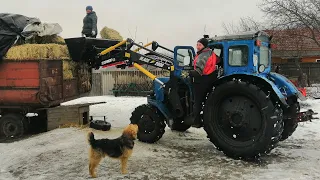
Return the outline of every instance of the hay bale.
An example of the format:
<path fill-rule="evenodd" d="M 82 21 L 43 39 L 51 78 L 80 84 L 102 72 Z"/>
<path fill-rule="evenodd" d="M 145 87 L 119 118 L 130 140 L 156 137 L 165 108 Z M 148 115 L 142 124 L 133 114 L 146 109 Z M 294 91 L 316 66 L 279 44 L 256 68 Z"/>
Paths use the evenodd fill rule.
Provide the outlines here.
<path fill-rule="evenodd" d="M 68 49 L 66 45 L 52 44 L 23 44 L 25 45 L 14 46 L 10 48 L 5 57 L 5 59 L 10 60 L 24 61 L 31 60 L 63 60 L 63 79 L 70 79 L 74 78 L 76 63 L 72 61 L 69 55 Z"/>
<path fill-rule="evenodd" d="M 78 66 L 77 72 L 79 80 L 79 84 L 81 88 L 80 89 L 80 93 L 82 93 L 89 92 L 91 89 L 91 73 L 87 70 L 90 70 L 90 66 L 89 68 L 88 64 L 84 63 L 79 63 Z"/>
<path fill-rule="evenodd" d="M 26 40 L 25 43 L 30 44 L 65 44 L 65 42 L 63 38 L 57 35 L 52 35 L 50 36 L 44 36 L 42 37 L 38 36 L 34 36 L 30 39 Z"/>
<path fill-rule="evenodd" d="M 83 125 L 81 123 L 81 125 L 77 123 L 66 123 L 61 125 L 57 128 L 61 128 L 59 129 L 64 128 L 73 128 L 84 129 L 89 128 L 89 124 Z"/>
<path fill-rule="evenodd" d="M 67 46 L 66 45 L 52 44 L 23 44 L 25 45 L 14 46 L 9 49 L 5 57 L 6 59 L 15 60 L 27 60 L 46 59 L 70 59 L 70 57 Z"/>
<path fill-rule="evenodd" d="M 105 27 L 100 31 L 100 33 L 101 37 L 105 39 L 117 40 L 122 41 L 123 39 L 123 38 L 118 31 L 115 30 L 111 28 Z"/>
<path fill-rule="evenodd" d="M 63 79 L 72 79 L 76 76 L 74 76 L 76 67 L 76 63 L 70 60 L 63 60 Z"/>

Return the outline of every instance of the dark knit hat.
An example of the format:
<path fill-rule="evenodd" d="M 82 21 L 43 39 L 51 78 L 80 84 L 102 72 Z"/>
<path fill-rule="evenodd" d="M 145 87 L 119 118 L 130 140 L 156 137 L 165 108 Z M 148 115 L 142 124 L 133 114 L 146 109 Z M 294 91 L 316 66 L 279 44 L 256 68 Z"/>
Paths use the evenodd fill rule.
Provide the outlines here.
<path fill-rule="evenodd" d="M 91 10 L 92 12 L 93 8 L 92 6 L 88 6 L 87 5 L 86 10 Z"/>
<path fill-rule="evenodd" d="M 205 47 L 209 46 L 208 45 L 208 40 L 206 38 L 202 38 L 197 41 L 200 43 Z"/>

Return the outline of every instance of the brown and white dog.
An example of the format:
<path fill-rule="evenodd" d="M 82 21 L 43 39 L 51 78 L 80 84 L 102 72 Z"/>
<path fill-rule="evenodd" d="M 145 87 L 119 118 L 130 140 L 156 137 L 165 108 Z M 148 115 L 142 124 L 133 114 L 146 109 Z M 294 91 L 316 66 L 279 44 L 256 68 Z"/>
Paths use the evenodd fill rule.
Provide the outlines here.
<path fill-rule="evenodd" d="M 138 127 L 136 124 L 129 124 L 123 131 L 122 135 L 119 137 L 115 139 L 107 139 L 109 138 L 95 140 L 93 132 L 88 133 L 88 140 L 90 145 L 89 156 L 89 172 L 92 178 L 93 177 L 97 177 L 96 174 L 95 170 L 96 168 L 99 164 L 102 159 L 103 158 L 107 156 L 111 158 L 115 158 L 120 160 L 121 162 L 121 170 L 122 174 L 126 174 L 127 172 L 127 164 L 128 160 L 132 153 L 134 145 L 134 141 L 137 137 Z"/>

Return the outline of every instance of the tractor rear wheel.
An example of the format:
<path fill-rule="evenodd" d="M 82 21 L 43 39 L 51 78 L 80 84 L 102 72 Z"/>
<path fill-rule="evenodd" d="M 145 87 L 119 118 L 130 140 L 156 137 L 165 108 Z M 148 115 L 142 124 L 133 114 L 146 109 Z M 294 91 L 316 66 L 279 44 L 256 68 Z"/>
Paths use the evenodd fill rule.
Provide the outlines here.
<path fill-rule="evenodd" d="M 217 148 L 222 151 L 228 156 L 237 159 L 254 159 L 265 153 L 268 153 L 275 147 L 279 140 L 283 131 L 282 110 L 277 104 L 273 104 L 266 94 L 255 85 L 242 82 L 237 82 L 231 81 L 216 87 L 214 91 L 209 96 L 205 106 L 204 115 L 204 128 L 207 133 L 210 140 Z"/>
<path fill-rule="evenodd" d="M 297 102 L 293 104 L 284 112 L 284 130 L 281 137 L 280 141 L 283 141 L 289 138 L 297 128 L 298 126 L 297 117 L 298 119 L 298 114 L 296 114 L 300 112 L 300 106 L 298 102 Z"/>
<path fill-rule="evenodd" d="M 149 105 L 141 105 L 134 110 L 130 119 L 131 123 L 133 124 L 137 124 L 139 129 L 138 132 L 137 136 L 138 140 L 144 142 L 149 143 L 153 143 L 159 140 L 163 135 L 165 131 L 165 126 L 166 126 L 163 119 L 162 119 L 160 115 L 160 111 L 156 110 L 158 109 Z"/>

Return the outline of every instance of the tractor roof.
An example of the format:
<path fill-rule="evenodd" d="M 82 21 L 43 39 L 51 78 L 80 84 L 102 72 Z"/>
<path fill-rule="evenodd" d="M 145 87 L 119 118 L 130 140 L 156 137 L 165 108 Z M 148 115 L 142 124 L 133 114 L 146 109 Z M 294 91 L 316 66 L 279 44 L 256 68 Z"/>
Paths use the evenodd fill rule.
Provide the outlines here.
<path fill-rule="evenodd" d="M 244 40 L 253 39 L 259 36 L 263 35 L 269 37 L 269 36 L 266 32 L 262 31 L 249 31 L 247 32 L 246 32 L 235 34 L 226 35 L 222 36 L 218 36 L 212 37 L 207 40 L 212 41 L 218 41 L 235 40 Z"/>

